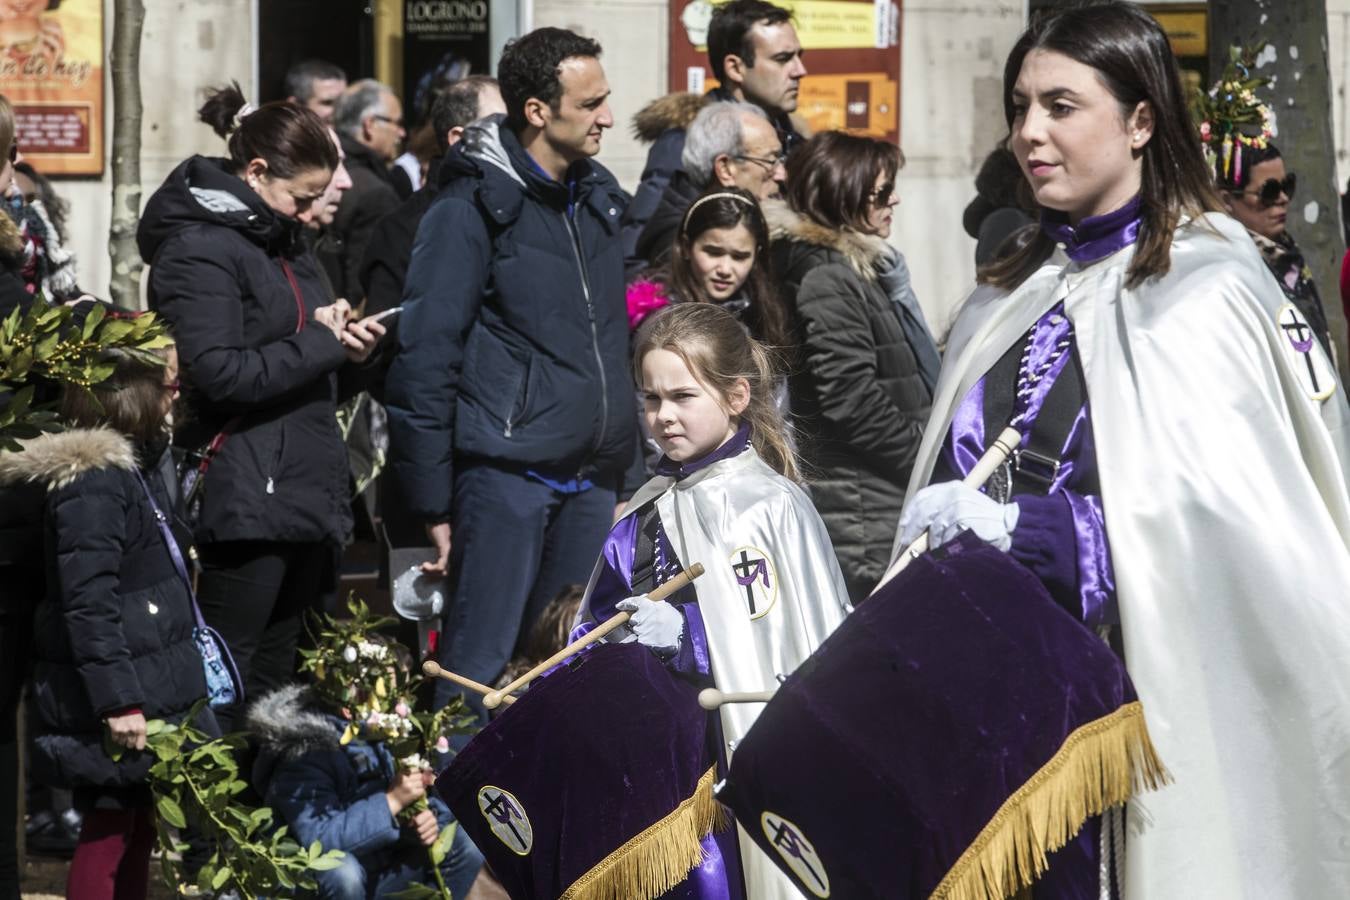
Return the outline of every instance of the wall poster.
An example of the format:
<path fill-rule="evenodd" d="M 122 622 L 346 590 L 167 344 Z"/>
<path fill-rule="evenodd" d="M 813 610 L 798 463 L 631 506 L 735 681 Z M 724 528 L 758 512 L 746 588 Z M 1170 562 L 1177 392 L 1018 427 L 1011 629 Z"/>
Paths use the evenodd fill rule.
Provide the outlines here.
<path fill-rule="evenodd" d="M 0 89 L 15 107 L 20 150 L 38 170 L 48 175 L 102 176 L 104 166 L 104 81 L 103 0 L 6 0 L 0 4 Z"/>
<path fill-rule="evenodd" d="M 428 112 L 432 98 L 444 84 L 474 74 L 490 74 L 490 0 L 403 0 L 402 48 L 405 113 L 411 112 L 414 121 Z"/>

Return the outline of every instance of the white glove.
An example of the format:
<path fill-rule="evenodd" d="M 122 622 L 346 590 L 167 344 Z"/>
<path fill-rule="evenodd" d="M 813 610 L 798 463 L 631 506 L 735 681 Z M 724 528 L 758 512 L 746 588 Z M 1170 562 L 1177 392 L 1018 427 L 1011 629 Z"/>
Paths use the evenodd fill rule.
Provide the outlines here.
<path fill-rule="evenodd" d="M 663 658 L 674 655 L 679 649 L 685 627 L 685 618 L 677 608 L 663 601 L 652 601 L 645 594 L 621 600 L 615 608 L 632 614 L 628 623 L 640 643 L 650 648 Z"/>
<path fill-rule="evenodd" d="M 900 519 L 900 545 L 906 548 L 926 530 L 930 532 L 930 546 L 936 548 L 948 542 L 965 530 L 971 530 L 981 539 L 1006 553 L 1012 545 L 1012 533 L 1018 521 L 1020 510 L 1015 503 L 1001 504 L 981 492 L 958 481 L 930 485 L 920 490 L 906 508 Z"/>

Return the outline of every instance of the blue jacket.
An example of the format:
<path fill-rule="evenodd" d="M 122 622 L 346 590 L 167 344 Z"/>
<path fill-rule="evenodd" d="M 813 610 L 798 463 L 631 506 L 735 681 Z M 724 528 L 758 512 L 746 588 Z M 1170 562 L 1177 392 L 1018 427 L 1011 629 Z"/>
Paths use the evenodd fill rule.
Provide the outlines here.
<path fill-rule="evenodd" d="M 325 848 L 335 848 L 358 857 L 367 866 L 377 854 L 394 849 L 403 834 L 384 797 L 396 769 L 395 759 L 383 743 L 354 740 L 343 746 L 339 742 L 347 722 L 307 704 L 307 692 L 300 686 L 288 686 L 266 695 L 249 710 L 249 727 L 261 740 L 263 747 L 253 773 L 254 785 L 303 847 L 317 840 Z M 428 794 L 429 803 L 443 827 L 451 820 L 449 810 L 439 798 Z"/>
<path fill-rule="evenodd" d="M 600 485 L 617 488 L 637 454 L 634 390 L 629 369 L 620 220 L 627 198 L 608 171 L 588 160 L 574 164 L 564 185 L 541 172 L 510 131 L 491 120 L 465 134 L 466 151 L 449 154 L 443 166 L 444 187 L 419 227 L 405 284 L 397 355 L 388 374 L 386 394 L 391 436 L 391 469 L 415 515 L 427 521 L 448 520 L 455 459 L 477 458 L 562 480 L 581 475 Z"/>

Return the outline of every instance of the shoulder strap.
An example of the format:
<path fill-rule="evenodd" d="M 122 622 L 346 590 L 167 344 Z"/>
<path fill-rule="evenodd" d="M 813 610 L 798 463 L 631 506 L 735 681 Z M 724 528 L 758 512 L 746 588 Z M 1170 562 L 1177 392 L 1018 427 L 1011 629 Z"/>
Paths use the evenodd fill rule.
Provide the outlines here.
<path fill-rule="evenodd" d="M 1011 496 L 1030 493 L 1045 495 L 1058 472 L 1065 444 L 1086 398 L 1081 363 L 1076 344 L 1071 349 L 1070 358 L 1052 385 L 1030 430 L 1016 453 L 1016 458 L 1011 467 Z M 1027 340 L 1016 341 L 986 374 L 983 408 L 986 436 L 999 433 L 1012 418 L 1021 357 Z"/>
<path fill-rule="evenodd" d="M 174 566 L 188 593 L 197 627 L 206 627 L 198 606 L 190 575 L 181 551 L 169 525 L 166 516 L 159 506 L 141 470 L 137 467 L 133 469 L 135 475 L 154 516 L 161 539 L 172 560 Z"/>

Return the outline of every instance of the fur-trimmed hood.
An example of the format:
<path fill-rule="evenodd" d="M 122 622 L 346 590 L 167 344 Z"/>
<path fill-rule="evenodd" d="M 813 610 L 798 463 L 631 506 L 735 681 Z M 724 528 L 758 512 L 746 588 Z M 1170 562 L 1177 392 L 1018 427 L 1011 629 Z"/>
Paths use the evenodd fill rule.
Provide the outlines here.
<path fill-rule="evenodd" d="M 664 96 L 650 102 L 635 115 L 633 121 L 633 133 L 637 139 L 646 143 L 653 143 L 666 131 L 672 129 L 685 129 L 692 123 L 701 109 L 708 101 L 708 97 L 686 92 L 676 92 Z"/>
<path fill-rule="evenodd" d="M 288 685 L 268 693 L 252 704 L 247 715 L 248 728 L 261 740 L 264 749 L 288 761 L 297 759 L 313 751 L 339 749 L 341 734 L 336 725 L 337 718 L 321 711 L 308 687 L 303 685 Z"/>
<path fill-rule="evenodd" d="M 58 490 L 68 486 L 83 474 L 101 469 L 120 468 L 131 472 L 138 465 L 135 447 L 128 438 L 108 428 L 72 429 L 73 430 L 43 435 L 23 443 L 23 450 L 16 452 L 0 452 L 0 486 L 29 482 L 45 484 L 49 490 Z"/>
<path fill-rule="evenodd" d="M 761 203 L 772 241 L 794 241 L 824 248 L 840 254 L 860 277 L 870 282 L 877 279 L 879 270 L 891 253 L 890 245 L 883 238 L 846 229 L 834 229 L 819 224 L 797 213 L 780 200 L 768 200 Z"/>
<path fill-rule="evenodd" d="M 716 89 L 702 96 L 688 92 L 675 92 L 653 100 L 640 110 L 633 118 L 632 130 L 635 138 L 645 143 L 653 143 L 667 131 L 673 129 L 688 129 L 703 107 L 709 103 L 732 98 Z M 769 117 L 781 134 L 789 126 L 803 139 L 811 137 L 812 131 L 805 119 L 794 113 L 783 117 L 780 112 Z"/>

